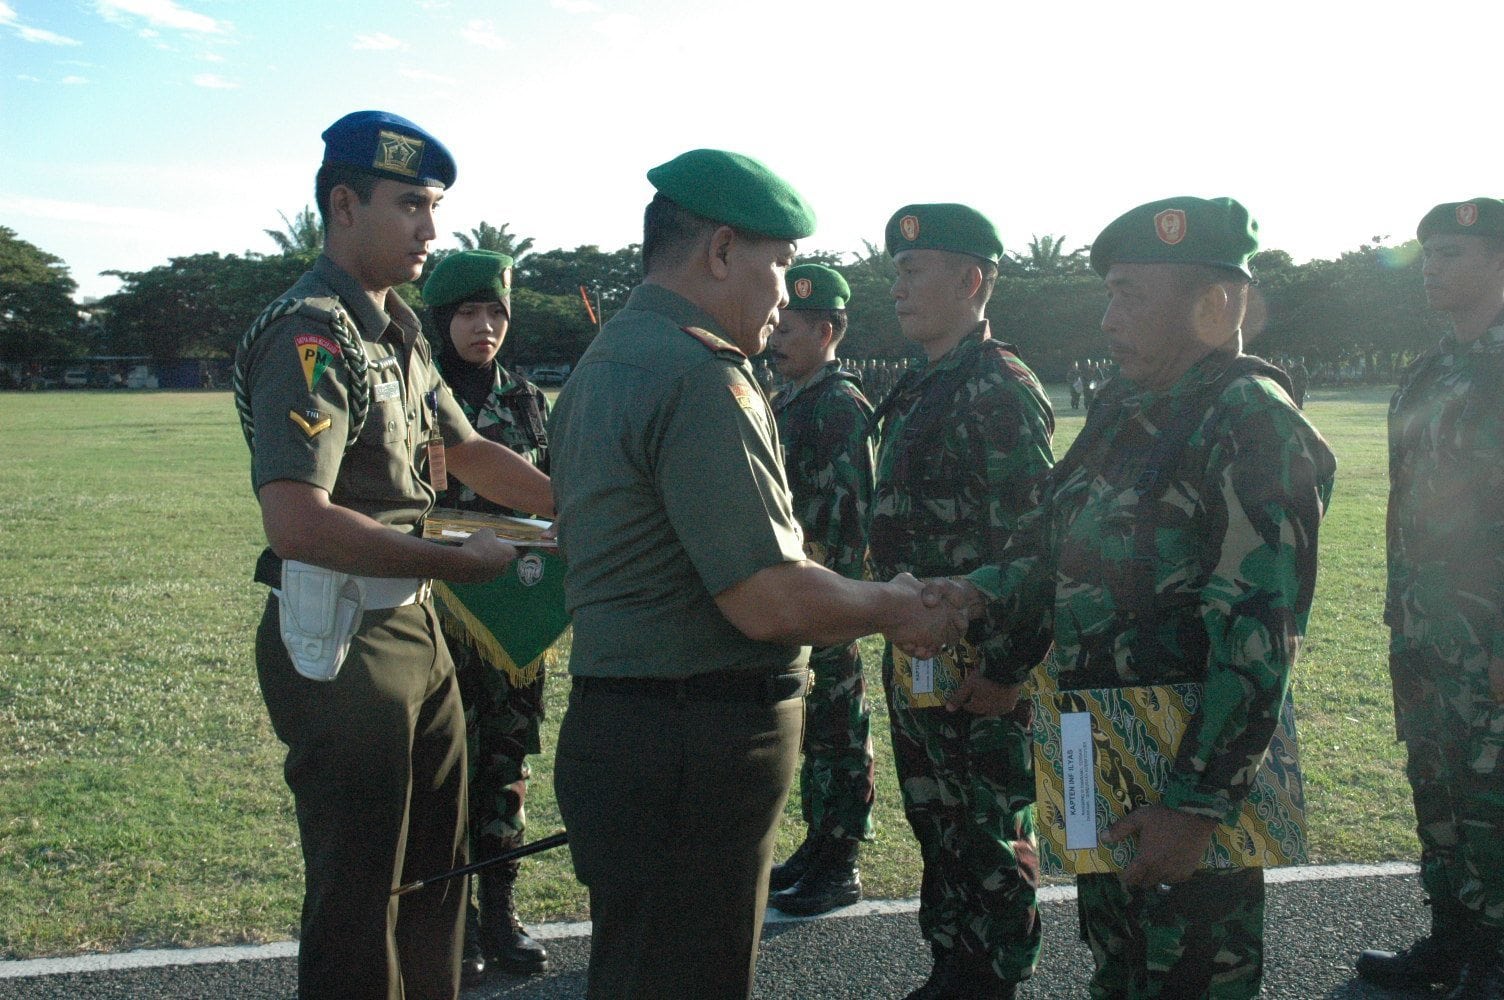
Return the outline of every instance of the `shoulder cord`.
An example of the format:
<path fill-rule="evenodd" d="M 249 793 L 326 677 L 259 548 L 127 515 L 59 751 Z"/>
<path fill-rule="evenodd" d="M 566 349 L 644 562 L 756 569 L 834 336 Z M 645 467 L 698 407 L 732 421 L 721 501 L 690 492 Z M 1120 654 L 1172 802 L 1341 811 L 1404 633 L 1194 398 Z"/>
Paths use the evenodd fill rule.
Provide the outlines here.
<path fill-rule="evenodd" d="M 243 336 L 237 346 L 232 381 L 234 399 L 247 445 L 253 447 L 254 427 L 246 378 L 250 347 L 274 322 L 291 315 L 300 314 L 327 325 L 333 338 L 340 348 L 349 377 L 347 386 L 349 425 L 346 448 L 351 447 L 359 437 L 369 411 L 370 393 L 367 375 L 369 363 L 363 342 L 344 309 L 336 304 L 332 310 L 325 310 L 311 305 L 304 299 L 288 299 L 274 301 L 260 314 Z"/>

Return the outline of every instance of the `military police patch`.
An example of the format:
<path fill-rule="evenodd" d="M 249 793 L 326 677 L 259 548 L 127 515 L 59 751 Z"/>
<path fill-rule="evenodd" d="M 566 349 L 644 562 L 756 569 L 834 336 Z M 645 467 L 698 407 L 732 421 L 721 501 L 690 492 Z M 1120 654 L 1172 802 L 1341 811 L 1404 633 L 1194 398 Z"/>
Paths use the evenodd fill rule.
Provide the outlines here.
<path fill-rule="evenodd" d="M 1161 211 L 1154 218 L 1155 231 L 1160 241 L 1167 245 L 1174 246 L 1183 241 L 1186 235 L 1186 214 L 1183 209 L 1174 208 Z"/>
<path fill-rule="evenodd" d="M 1456 208 L 1456 219 L 1459 225 L 1466 227 L 1472 227 L 1478 220 L 1478 207 L 1476 203 L 1470 202 L 1460 203 Z"/>
<path fill-rule="evenodd" d="M 793 288 L 794 293 L 798 298 L 803 299 L 809 298 L 813 290 L 813 285 L 810 279 L 801 277 L 795 281 Z"/>
<path fill-rule="evenodd" d="M 900 232 L 906 240 L 913 241 L 917 240 L 920 230 L 920 223 L 917 216 L 912 214 L 903 216 L 899 221 Z"/>
<path fill-rule="evenodd" d="M 311 439 L 331 426 L 332 420 L 331 416 L 314 409 L 308 409 L 301 412 L 294 410 L 289 410 L 289 418 Z"/>
<path fill-rule="evenodd" d="M 753 409 L 753 394 L 751 389 L 746 386 L 737 384 L 729 384 L 728 388 L 740 407 L 749 411 Z"/>
<path fill-rule="evenodd" d="M 294 342 L 304 373 L 309 392 L 313 392 L 331 361 L 341 355 L 341 349 L 335 341 L 325 336 L 310 333 L 297 335 Z"/>
<path fill-rule="evenodd" d="M 381 130 L 378 134 L 376 156 L 372 164 L 374 169 L 395 173 L 414 178 L 418 177 L 418 166 L 421 161 L 425 141 L 388 130 Z"/>

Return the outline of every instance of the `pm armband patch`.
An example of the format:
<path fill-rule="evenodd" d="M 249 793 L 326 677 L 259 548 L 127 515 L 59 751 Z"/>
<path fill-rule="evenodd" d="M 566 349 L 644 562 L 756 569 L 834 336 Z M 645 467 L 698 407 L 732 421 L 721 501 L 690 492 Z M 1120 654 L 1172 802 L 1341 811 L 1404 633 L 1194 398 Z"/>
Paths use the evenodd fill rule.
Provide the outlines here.
<path fill-rule="evenodd" d="M 305 434 L 310 440 L 331 426 L 332 420 L 331 416 L 315 409 L 303 410 L 305 411 L 289 410 L 289 417 Z"/>
<path fill-rule="evenodd" d="M 293 339 L 309 391 L 313 392 L 325 372 L 334 359 L 340 357 L 341 350 L 338 344 L 330 338 L 317 334 L 300 334 Z"/>
<path fill-rule="evenodd" d="M 745 410 L 752 410 L 754 406 L 753 399 L 753 393 L 751 389 L 745 386 L 737 384 L 729 384 L 728 388 L 740 407 Z"/>

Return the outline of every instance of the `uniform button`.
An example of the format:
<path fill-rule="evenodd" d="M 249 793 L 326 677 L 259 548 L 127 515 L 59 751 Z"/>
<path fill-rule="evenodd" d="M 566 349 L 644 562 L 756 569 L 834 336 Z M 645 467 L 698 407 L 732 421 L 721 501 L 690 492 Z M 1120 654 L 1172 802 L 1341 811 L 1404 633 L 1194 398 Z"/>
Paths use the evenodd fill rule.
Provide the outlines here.
<path fill-rule="evenodd" d="M 395 430 L 395 421 L 388 421 L 386 427 L 389 432 Z"/>

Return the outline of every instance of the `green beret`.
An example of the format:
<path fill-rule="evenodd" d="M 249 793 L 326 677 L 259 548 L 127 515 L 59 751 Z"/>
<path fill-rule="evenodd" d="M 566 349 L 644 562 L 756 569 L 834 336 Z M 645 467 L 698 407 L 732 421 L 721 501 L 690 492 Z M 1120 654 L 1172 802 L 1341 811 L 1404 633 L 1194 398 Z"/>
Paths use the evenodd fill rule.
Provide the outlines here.
<path fill-rule="evenodd" d="M 510 315 L 510 294 L 514 259 L 507 255 L 485 250 L 469 250 L 446 255 L 434 269 L 422 288 L 423 301 L 432 308 L 470 301 L 498 301 L 505 305 Z"/>
<path fill-rule="evenodd" d="M 647 178 L 657 191 L 686 210 L 715 222 L 758 235 L 791 241 L 807 238 L 815 231 L 814 211 L 791 186 L 758 161 L 736 153 L 711 149 L 695 149 L 647 171 Z"/>
<path fill-rule="evenodd" d="M 1430 236 L 1440 234 L 1455 234 L 1485 237 L 1504 237 L 1504 201 L 1492 198 L 1482 197 L 1463 202 L 1439 204 L 1430 210 L 1420 221 L 1417 232 L 1418 239 L 1423 243 Z"/>
<path fill-rule="evenodd" d="M 1091 245 L 1090 266 L 1102 277 L 1114 263 L 1169 263 L 1200 264 L 1234 270 L 1251 279 L 1248 262 L 1258 249 L 1258 225 L 1243 205 L 1231 198 L 1204 199 L 1180 195 L 1133 208 L 1108 225 Z"/>
<path fill-rule="evenodd" d="M 845 310 L 851 294 L 848 283 L 840 273 L 823 265 L 808 263 L 788 268 L 786 279 L 789 296 L 788 310 Z"/>
<path fill-rule="evenodd" d="M 909 249 L 932 249 L 961 253 L 996 263 L 1001 259 L 1004 247 L 996 228 L 988 218 L 969 206 L 952 203 L 906 205 L 898 210 L 888 221 L 885 237 L 887 253 L 892 256 Z"/>
<path fill-rule="evenodd" d="M 391 113 L 371 110 L 347 114 L 327 128 L 321 136 L 325 143 L 324 162 L 345 165 L 375 176 L 423 186 L 452 187 L 456 176 L 456 167 L 452 155 L 436 138 L 411 121 Z"/>

